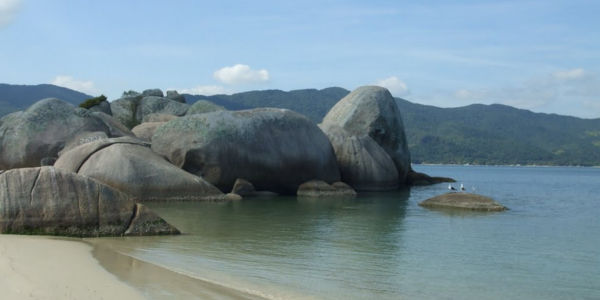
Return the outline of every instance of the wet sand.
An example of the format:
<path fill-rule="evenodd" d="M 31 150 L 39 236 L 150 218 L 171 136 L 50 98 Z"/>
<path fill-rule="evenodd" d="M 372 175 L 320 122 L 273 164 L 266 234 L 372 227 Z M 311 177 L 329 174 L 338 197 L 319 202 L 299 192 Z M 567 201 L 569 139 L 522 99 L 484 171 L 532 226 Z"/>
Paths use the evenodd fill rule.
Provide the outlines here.
<path fill-rule="evenodd" d="M 259 296 L 230 288 L 172 271 L 163 267 L 148 263 L 118 252 L 110 247 L 110 242 L 106 242 L 101 239 L 91 239 L 86 241 L 94 245 L 93 255 L 98 260 L 101 265 L 122 280 L 142 291 L 144 296 L 148 299 L 266 299 Z"/>
<path fill-rule="evenodd" d="M 92 255 L 92 246 L 77 240 L 69 240 L 50 237 L 7 235 L 0 235 L 0 298 L 9 300 L 30 299 L 144 299 L 143 294 L 104 269 Z"/>

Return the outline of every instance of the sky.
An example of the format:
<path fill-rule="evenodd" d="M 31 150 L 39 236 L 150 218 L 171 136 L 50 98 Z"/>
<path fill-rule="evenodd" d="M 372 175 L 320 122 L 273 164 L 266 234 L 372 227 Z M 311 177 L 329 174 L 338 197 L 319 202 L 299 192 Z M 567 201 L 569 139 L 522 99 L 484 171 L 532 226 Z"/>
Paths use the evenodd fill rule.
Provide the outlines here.
<path fill-rule="evenodd" d="M 95 95 L 104 94 L 111 100 L 118 98 L 123 91 L 153 88 L 205 95 L 269 89 L 288 90 L 337 86 L 351 90 L 363 85 L 379 85 L 388 88 L 394 96 L 418 103 L 443 107 L 456 107 L 476 103 L 500 103 L 534 111 L 600 119 L 600 1 L 399 1 L 309 1 L 189 1 L 183 0 L 157 1 L 0 0 L 0 83 L 31 84 L 51 83 Z"/>

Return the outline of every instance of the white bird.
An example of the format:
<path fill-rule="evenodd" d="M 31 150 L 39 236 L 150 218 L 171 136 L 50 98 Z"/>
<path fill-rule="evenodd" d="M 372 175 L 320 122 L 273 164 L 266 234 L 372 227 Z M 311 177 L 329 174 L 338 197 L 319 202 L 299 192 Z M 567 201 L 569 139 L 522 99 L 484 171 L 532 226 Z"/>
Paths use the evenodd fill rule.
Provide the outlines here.
<path fill-rule="evenodd" d="M 456 190 L 456 188 L 454 188 L 450 183 L 448 186 L 449 191 L 450 190 Z"/>
<path fill-rule="evenodd" d="M 465 191 L 465 188 L 463 184 L 461 182 L 460 189 L 461 191 Z"/>

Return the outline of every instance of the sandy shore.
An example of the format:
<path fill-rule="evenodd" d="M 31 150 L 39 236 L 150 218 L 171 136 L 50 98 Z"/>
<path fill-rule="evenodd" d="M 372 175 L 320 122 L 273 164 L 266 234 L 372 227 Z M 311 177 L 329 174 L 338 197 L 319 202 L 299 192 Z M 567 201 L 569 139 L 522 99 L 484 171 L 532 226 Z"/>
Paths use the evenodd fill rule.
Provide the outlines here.
<path fill-rule="evenodd" d="M 50 237 L 7 235 L 0 235 L 0 284 L 1 298 L 6 300 L 19 299 L 144 299 L 143 295 L 137 290 L 121 281 L 102 267 L 92 255 L 92 247 L 82 242 L 54 239 Z"/>

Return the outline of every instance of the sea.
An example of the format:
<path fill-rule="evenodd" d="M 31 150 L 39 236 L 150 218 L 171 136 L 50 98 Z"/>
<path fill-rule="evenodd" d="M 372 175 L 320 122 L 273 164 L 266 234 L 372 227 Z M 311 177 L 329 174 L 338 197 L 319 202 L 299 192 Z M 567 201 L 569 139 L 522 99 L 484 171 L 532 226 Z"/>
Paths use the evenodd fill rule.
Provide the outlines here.
<path fill-rule="evenodd" d="M 452 177 L 458 181 L 453 186 L 464 185 L 467 191 L 485 195 L 508 207 L 508 211 L 487 213 L 429 209 L 418 206 L 420 201 L 448 192 L 448 183 L 415 187 L 394 192 L 361 194 L 353 199 L 309 199 L 286 196 L 251 198 L 233 202 L 202 202 L 146 203 L 149 207 L 184 233 L 179 236 L 173 236 L 100 239 L 99 243 L 118 253 L 181 275 L 201 283 L 206 283 L 262 299 L 600 299 L 600 168 L 559 167 L 413 165 L 414 170 L 434 176 Z M 150 299 L 204 298 L 181 285 L 175 287 L 161 282 L 131 282 Z M 232 297 L 218 294 L 207 297 L 228 299 Z"/>

